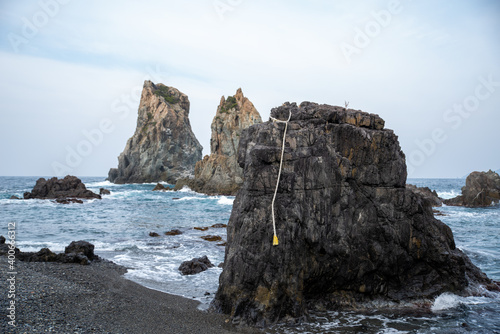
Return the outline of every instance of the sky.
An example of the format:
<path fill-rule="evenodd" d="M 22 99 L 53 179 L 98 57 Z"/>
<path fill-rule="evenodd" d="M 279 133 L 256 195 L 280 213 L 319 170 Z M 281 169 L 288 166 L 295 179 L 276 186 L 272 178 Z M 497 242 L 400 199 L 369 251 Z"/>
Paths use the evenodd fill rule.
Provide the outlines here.
<path fill-rule="evenodd" d="M 189 96 L 191 128 L 204 148 L 203 154 L 209 154 L 210 125 L 221 97 L 233 95 L 240 86 L 266 121 L 272 108 L 287 102 L 309 101 L 342 106 L 380 115 L 396 134 L 406 158 L 410 178 L 448 178 L 463 177 L 471 172 L 500 168 L 499 140 L 500 106 L 500 1 L 467 1 L 394 0 L 378 1 L 275 0 L 107 1 L 45 0 L 33 1 L 0 0 L 0 176 L 106 176 L 110 168 L 118 166 L 118 156 L 135 130 L 140 94 L 145 79 L 173 86 Z"/>

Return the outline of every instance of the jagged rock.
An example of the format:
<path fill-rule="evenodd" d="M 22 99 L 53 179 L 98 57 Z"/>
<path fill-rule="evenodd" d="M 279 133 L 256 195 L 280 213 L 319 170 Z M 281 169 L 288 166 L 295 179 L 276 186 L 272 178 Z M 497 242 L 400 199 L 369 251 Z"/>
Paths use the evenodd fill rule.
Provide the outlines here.
<path fill-rule="evenodd" d="M 65 252 L 57 254 L 47 248 L 43 248 L 37 252 L 19 252 L 16 257 L 21 261 L 30 262 L 49 262 L 72 263 L 78 263 L 84 265 L 88 265 L 92 261 L 96 261 L 100 260 L 98 256 L 94 254 L 94 245 L 86 241 L 73 241 L 65 248 Z"/>
<path fill-rule="evenodd" d="M 325 105 L 305 102 L 299 106 L 287 103 L 272 110 L 271 116 L 284 121 L 293 112 L 288 128 L 282 173 L 275 204 L 278 246 L 273 246 L 271 204 L 279 169 L 284 124 L 268 122 L 249 127 L 240 137 L 239 162 L 244 169 L 244 182 L 235 199 L 227 230 L 227 243 L 223 270 L 212 307 L 231 316 L 233 323 L 265 325 L 284 319 L 301 319 L 313 308 L 372 308 L 374 299 L 396 307 L 400 301 L 429 300 L 446 291 L 467 295 L 467 287 L 476 284 L 491 284 L 490 280 L 456 247 L 451 229 L 434 217 L 430 203 L 405 187 L 407 174 L 404 155 L 393 131 L 384 128 L 384 121 L 377 115 Z"/>
<path fill-rule="evenodd" d="M 100 188 L 99 194 L 102 195 L 109 195 L 112 193 L 109 190 L 104 188 Z"/>
<path fill-rule="evenodd" d="M 86 241 L 80 240 L 82 241 L 74 241 L 70 243 L 66 248 L 65 246 L 65 254 L 82 254 L 86 257 L 91 261 L 96 259 L 99 257 L 98 256 L 94 254 L 94 245 Z"/>
<path fill-rule="evenodd" d="M 494 204 L 498 204 L 500 200 L 500 176 L 498 173 L 491 171 L 485 172 L 473 172 L 466 178 L 466 185 L 461 189 L 463 194 L 451 199 L 444 200 L 444 204 L 451 206 L 482 207 L 486 207 Z"/>
<path fill-rule="evenodd" d="M 173 229 L 173 230 L 165 232 L 165 235 L 173 236 L 182 234 L 182 231 L 181 231 L 177 229 Z"/>
<path fill-rule="evenodd" d="M 193 259 L 189 261 L 185 261 L 180 265 L 178 269 L 182 274 L 183 275 L 190 275 L 197 274 L 210 268 L 214 266 L 210 261 L 206 255 L 205 256 L 198 258 L 193 258 Z"/>
<path fill-rule="evenodd" d="M 435 190 L 431 190 L 430 188 L 426 187 L 418 187 L 414 185 L 410 184 L 406 184 L 406 188 L 421 196 L 425 199 L 429 201 L 433 207 L 438 207 L 442 206 L 444 200 L 440 198 Z"/>
<path fill-rule="evenodd" d="M 152 191 L 164 191 L 168 189 L 160 183 L 156 183 L 158 184 L 154 187 Z"/>
<path fill-rule="evenodd" d="M 240 87 L 234 96 L 230 96 L 226 99 L 222 97 L 215 116 L 212 122 L 211 127 L 212 134 L 210 142 L 211 154 L 196 163 L 194 179 L 181 180 L 176 186 L 175 190 L 182 189 L 183 186 L 188 185 L 194 191 L 211 195 L 217 194 L 226 195 L 234 195 L 240 187 L 243 181 L 243 171 L 237 162 L 237 153 L 241 131 L 246 128 L 254 124 L 262 122 L 260 115 L 250 100 L 244 96 Z"/>
<path fill-rule="evenodd" d="M 39 178 L 31 192 L 24 192 L 24 199 L 55 199 L 60 203 L 67 204 L 71 202 L 80 203 L 84 202 L 76 199 L 76 198 L 91 199 L 96 198 L 101 200 L 101 196 L 92 192 L 93 191 L 87 189 L 80 179 L 74 176 L 67 175 L 64 179 L 59 179 L 55 177 L 47 180 L 43 178 Z"/>
<path fill-rule="evenodd" d="M 189 119 L 189 113 L 190 103 L 187 96 L 175 88 L 166 86 L 160 83 L 156 84 L 145 80 L 138 112 L 137 128 L 134 134 L 128 141 L 124 151 L 120 154 L 118 168 L 109 170 L 108 179 L 112 182 L 121 184 L 126 183 L 140 183 L 164 181 L 171 183 L 175 183 L 177 179 L 192 176 L 196 162 L 202 159 L 202 148 L 192 131 Z"/>

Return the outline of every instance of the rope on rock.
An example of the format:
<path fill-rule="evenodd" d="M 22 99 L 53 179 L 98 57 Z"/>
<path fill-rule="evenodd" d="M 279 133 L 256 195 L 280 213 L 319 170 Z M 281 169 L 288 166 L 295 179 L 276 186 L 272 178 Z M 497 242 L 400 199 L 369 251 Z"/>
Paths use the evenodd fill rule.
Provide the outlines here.
<path fill-rule="evenodd" d="M 277 118 L 270 117 L 273 122 L 284 123 L 285 123 L 285 127 L 283 137 L 281 156 L 278 176 L 274 193 L 271 205 L 272 213 L 273 233 L 273 246 L 277 246 L 279 243 L 276 231 L 275 217 L 274 206 L 275 201 L 279 184 L 282 168 L 284 153 L 285 147 L 286 135 L 288 124 L 291 118 L 291 112 L 290 110 L 288 120 L 285 121 L 276 119 Z"/>

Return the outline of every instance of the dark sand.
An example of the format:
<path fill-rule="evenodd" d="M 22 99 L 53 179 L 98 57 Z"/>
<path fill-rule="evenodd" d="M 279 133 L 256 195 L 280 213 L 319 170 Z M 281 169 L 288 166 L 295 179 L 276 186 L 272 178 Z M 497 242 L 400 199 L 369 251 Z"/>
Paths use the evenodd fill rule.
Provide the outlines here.
<path fill-rule="evenodd" d="M 254 329 L 244 329 L 231 326 L 224 315 L 204 312 L 197 309 L 199 302 L 149 289 L 122 277 L 126 270 L 122 267 L 109 262 L 95 262 L 87 266 L 75 264 L 45 263 L 29 263 L 17 261 L 16 290 L 16 329 L 8 324 L 7 311 L 8 303 L 7 260 L 6 256 L 0 256 L 0 333 L 156 333 L 198 333 L 202 334 L 247 333 L 263 333 Z"/>

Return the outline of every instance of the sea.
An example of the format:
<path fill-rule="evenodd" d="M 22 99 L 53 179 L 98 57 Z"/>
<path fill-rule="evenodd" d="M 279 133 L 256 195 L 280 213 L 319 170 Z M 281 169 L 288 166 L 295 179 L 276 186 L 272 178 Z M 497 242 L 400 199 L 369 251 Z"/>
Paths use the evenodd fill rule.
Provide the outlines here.
<path fill-rule="evenodd" d="M 194 192 L 187 188 L 177 191 L 158 192 L 152 190 L 156 183 L 114 185 L 101 177 L 81 177 L 88 189 L 98 193 L 100 188 L 108 189 L 112 194 L 103 196 L 102 200 L 87 200 L 82 204 L 58 204 L 50 200 L 21 200 L 9 199 L 14 195 L 22 198 L 24 192 L 31 190 L 39 177 L 0 177 L 0 235 L 7 236 L 8 225 L 15 225 L 17 247 L 24 251 L 37 251 L 45 247 L 55 252 L 62 252 L 71 241 L 86 240 L 95 245 L 95 254 L 128 268 L 125 277 L 149 288 L 199 301 L 201 310 L 207 309 L 218 287 L 218 278 L 222 271 L 219 266 L 224 260 L 226 229 L 212 226 L 219 224 L 227 224 L 231 213 L 234 196 L 209 196 Z M 378 311 L 332 311 L 312 314 L 309 322 L 294 326 L 279 325 L 266 329 L 267 333 L 500 333 L 500 295 L 492 293 L 488 296 L 462 297 L 447 293 L 437 297 L 430 310 Z M 464 251 L 491 279 L 500 281 L 500 205 L 477 209 L 444 206 L 437 209 L 445 215 L 437 217 L 452 229 L 457 247 Z M 460 194 L 466 179 L 409 179 L 408 183 L 431 188 L 442 198 L 451 198 Z M 181 263 L 205 255 L 215 266 L 197 275 L 182 276 L 178 269 Z M 220 236 L 220 241 L 205 241 L 202 236 Z M 164 233 L 178 228 L 183 234 L 172 236 Z M 158 237 L 149 236 L 151 232 L 158 233 Z"/>

